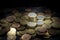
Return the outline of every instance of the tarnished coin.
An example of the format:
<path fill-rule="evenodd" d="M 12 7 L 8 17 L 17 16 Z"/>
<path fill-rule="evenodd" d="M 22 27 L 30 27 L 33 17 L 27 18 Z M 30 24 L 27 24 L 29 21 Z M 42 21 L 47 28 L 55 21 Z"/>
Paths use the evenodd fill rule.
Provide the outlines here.
<path fill-rule="evenodd" d="M 7 20 L 5 21 L 12 22 L 17 18 L 14 16 L 7 16 L 6 19 Z"/>
<path fill-rule="evenodd" d="M 27 34 L 23 34 L 25 35 L 22 35 L 21 40 L 30 40 L 31 39 L 31 35 Z"/>
<path fill-rule="evenodd" d="M 30 18 L 26 15 L 24 15 L 20 18 L 23 19 L 29 20 L 28 19 Z"/>
<path fill-rule="evenodd" d="M 46 27 L 37 27 L 34 29 L 38 32 L 42 32 L 42 33 L 47 31 Z"/>
<path fill-rule="evenodd" d="M 60 30 L 52 29 L 52 28 L 48 30 L 48 33 L 51 35 L 55 35 L 60 33 Z"/>
<path fill-rule="evenodd" d="M 56 17 L 53 17 L 51 18 L 53 22 L 60 22 L 60 18 Z"/>
<path fill-rule="evenodd" d="M 47 32 L 49 31 L 47 31 L 44 36 L 44 38 L 50 38 L 52 36 Z"/>
<path fill-rule="evenodd" d="M 34 27 L 36 26 L 36 22 L 28 22 L 27 24 L 28 26 L 33 28 Z"/>
<path fill-rule="evenodd" d="M 34 34 L 35 32 L 35 30 L 33 29 L 27 29 L 26 32 L 30 34 Z"/>
<path fill-rule="evenodd" d="M 20 24 L 25 25 L 28 23 L 28 22 L 29 21 L 25 20 L 20 19 Z"/>
<path fill-rule="evenodd" d="M 21 35 L 26 34 L 26 31 L 17 31 L 17 35 L 19 36 L 23 36 Z"/>
<path fill-rule="evenodd" d="M 47 27 L 45 28 L 50 29 L 51 28 L 51 24 L 47 25 L 48 24 L 43 24 L 42 27 Z"/>
<path fill-rule="evenodd" d="M 21 31 L 25 29 L 27 27 L 23 26 L 19 26 L 21 27 L 17 28 L 17 31 Z"/>
<path fill-rule="evenodd" d="M 44 23 L 44 21 L 42 20 L 37 20 L 37 25 L 43 25 Z"/>
<path fill-rule="evenodd" d="M 52 27 L 56 28 L 60 28 L 60 22 L 54 22 L 53 24 L 52 22 Z"/>
<path fill-rule="evenodd" d="M 21 26 L 20 25 L 19 23 L 13 23 L 11 27 L 17 28 Z"/>
<path fill-rule="evenodd" d="M 21 17 L 23 15 L 20 13 L 14 13 L 14 16 L 17 17 Z"/>

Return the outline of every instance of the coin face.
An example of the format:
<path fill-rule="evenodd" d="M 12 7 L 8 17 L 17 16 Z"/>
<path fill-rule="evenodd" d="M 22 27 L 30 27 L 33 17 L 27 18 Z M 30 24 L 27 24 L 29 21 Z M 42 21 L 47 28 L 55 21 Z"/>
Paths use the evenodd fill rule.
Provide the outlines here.
<path fill-rule="evenodd" d="M 54 35 L 59 34 L 60 32 L 60 30 L 52 29 L 52 28 L 48 30 L 49 34 Z"/>
<path fill-rule="evenodd" d="M 51 18 L 53 22 L 59 22 L 60 20 L 58 17 L 53 17 Z"/>
<path fill-rule="evenodd" d="M 33 29 L 28 29 L 25 31 L 29 34 L 34 34 L 35 32 L 35 30 Z"/>
<path fill-rule="evenodd" d="M 30 40 L 31 36 L 32 35 L 27 34 L 23 34 L 25 35 L 22 35 L 21 39 L 24 40 Z"/>
<path fill-rule="evenodd" d="M 60 28 L 60 23 L 58 22 L 54 22 L 53 24 L 52 22 L 52 27 L 56 28 Z"/>
<path fill-rule="evenodd" d="M 27 15 L 30 17 L 36 17 L 38 15 L 36 13 L 32 12 Z"/>
<path fill-rule="evenodd" d="M 29 22 L 26 24 L 30 27 L 35 27 L 36 26 L 36 22 Z"/>
<path fill-rule="evenodd" d="M 50 23 L 49 25 L 45 24 L 43 24 L 42 27 L 46 27 L 48 29 L 52 28 L 51 27 Z"/>
<path fill-rule="evenodd" d="M 7 19 L 6 20 L 9 22 L 11 22 L 15 20 L 15 16 L 9 16 L 5 18 Z"/>
<path fill-rule="evenodd" d="M 45 16 L 46 19 L 50 19 L 51 17 L 51 15 L 47 14 Z"/>
<path fill-rule="evenodd" d="M 44 23 L 44 21 L 42 20 L 38 20 L 37 23 L 37 25 L 43 25 Z"/>
<path fill-rule="evenodd" d="M 53 22 L 50 20 L 45 20 L 44 23 L 49 25 L 50 24 Z"/>
<path fill-rule="evenodd" d="M 42 32 L 42 33 L 48 30 L 44 27 L 36 27 L 36 29 L 34 29 L 38 32 Z"/>
<path fill-rule="evenodd" d="M 18 23 L 14 23 L 13 22 L 12 27 L 16 28 L 20 27 L 20 24 Z"/>
<path fill-rule="evenodd" d="M 42 15 L 38 15 L 37 18 L 38 19 L 40 19 L 42 20 L 46 17 Z"/>
<path fill-rule="evenodd" d="M 10 28 L 10 31 L 6 34 L 9 35 L 16 35 L 16 29 L 14 28 Z"/>

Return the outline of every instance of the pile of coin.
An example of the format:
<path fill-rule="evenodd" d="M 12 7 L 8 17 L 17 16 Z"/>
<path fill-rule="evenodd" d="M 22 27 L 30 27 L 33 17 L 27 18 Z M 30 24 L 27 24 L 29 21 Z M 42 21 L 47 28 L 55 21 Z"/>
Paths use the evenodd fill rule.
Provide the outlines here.
<path fill-rule="evenodd" d="M 15 10 L 12 12 L 14 14 L 10 15 L 0 20 L 0 35 L 5 33 L 5 32 L 9 32 L 10 31 L 10 28 L 15 28 L 17 33 L 16 34 L 21 37 L 20 39 L 22 40 L 30 40 L 31 37 L 35 37 L 37 33 L 38 35 L 42 35 L 44 38 L 48 38 L 51 37 L 54 33 L 56 34 L 56 32 L 57 32 L 57 34 L 60 33 L 59 31 L 60 31 L 59 29 L 58 32 L 57 31 L 53 33 L 50 32 L 53 32 L 52 29 L 54 30 L 60 28 L 60 24 L 59 23 L 60 22 L 60 18 L 57 17 L 52 17 L 52 15 L 51 14 L 53 14 L 50 10 L 46 10 L 44 12 L 38 12 L 37 13 L 33 11 L 32 9 L 26 9 L 25 12 L 23 12 L 22 13 L 17 10 Z M 55 28 L 55 29 L 52 28 Z M 4 31 L 4 32 L 3 32 Z"/>

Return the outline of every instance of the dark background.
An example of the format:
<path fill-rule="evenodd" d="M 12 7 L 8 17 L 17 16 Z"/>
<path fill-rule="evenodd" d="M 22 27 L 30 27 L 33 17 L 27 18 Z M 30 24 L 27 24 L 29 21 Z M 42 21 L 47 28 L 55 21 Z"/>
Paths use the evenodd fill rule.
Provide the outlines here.
<path fill-rule="evenodd" d="M 1 2 L 0 5 L 0 14 L 1 16 L 5 14 L 7 13 L 5 12 L 9 12 L 9 10 L 5 11 L 5 9 L 10 8 L 11 9 L 12 8 L 25 7 L 37 7 L 41 6 L 51 9 L 53 11 L 58 12 L 54 15 L 56 15 L 60 17 L 60 4 L 59 6 L 60 2 L 59 0 L 12 0 L 14 1 L 6 0 L 5 1 L 3 0 L 1 1 L 0 2 Z"/>

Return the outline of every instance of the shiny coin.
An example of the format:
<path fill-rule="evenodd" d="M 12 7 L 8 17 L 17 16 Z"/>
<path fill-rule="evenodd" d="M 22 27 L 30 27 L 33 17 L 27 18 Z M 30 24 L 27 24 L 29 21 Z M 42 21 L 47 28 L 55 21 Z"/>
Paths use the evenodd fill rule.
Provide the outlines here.
<path fill-rule="evenodd" d="M 38 15 L 37 18 L 38 19 L 40 19 L 42 20 L 46 17 L 42 15 Z"/>
<path fill-rule="evenodd" d="M 53 22 L 50 20 L 45 20 L 44 23 L 49 25 L 50 24 Z"/>
<path fill-rule="evenodd" d="M 38 15 L 36 13 L 32 12 L 27 15 L 30 17 L 36 17 Z"/>
<path fill-rule="evenodd" d="M 16 29 L 14 28 L 10 28 L 10 31 L 6 34 L 9 35 L 16 35 Z"/>
<path fill-rule="evenodd" d="M 36 22 L 29 22 L 26 24 L 30 27 L 35 27 L 36 26 Z"/>
<path fill-rule="evenodd" d="M 43 25 L 44 23 L 44 21 L 40 20 L 38 20 L 37 23 L 37 25 Z"/>

